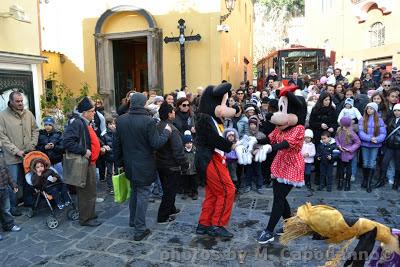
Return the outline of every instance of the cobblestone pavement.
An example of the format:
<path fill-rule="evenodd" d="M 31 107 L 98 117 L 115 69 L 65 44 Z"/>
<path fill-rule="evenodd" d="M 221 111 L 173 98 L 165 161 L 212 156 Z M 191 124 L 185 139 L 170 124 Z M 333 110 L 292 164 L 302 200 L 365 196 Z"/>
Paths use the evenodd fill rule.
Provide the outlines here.
<path fill-rule="evenodd" d="M 150 204 L 147 216 L 147 223 L 152 232 L 151 236 L 141 242 L 133 242 L 133 229 L 128 227 L 128 206 L 114 203 L 112 197 L 107 195 L 105 201 L 97 205 L 98 217 L 105 222 L 98 228 L 81 227 L 78 223 L 67 220 L 65 214 L 60 213 L 60 226 L 52 231 L 46 227 L 45 220 L 49 213 L 48 209 L 43 209 L 34 217 L 20 216 L 16 221 L 24 228 L 21 232 L 4 234 L 4 240 L 0 242 L 0 266 L 108 266 L 267 266 L 322 266 L 326 258 L 323 254 L 333 249 L 321 241 L 314 241 L 308 236 L 293 242 L 287 247 L 281 246 L 278 242 L 262 247 L 255 242 L 256 237 L 265 226 L 270 213 L 272 202 L 272 189 L 266 189 L 264 196 L 253 193 L 241 195 L 235 203 L 229 229 L 236 235 L 233 240 L 225 242 L 210 237 L 196 236 L 194 232 L 201 206 L 202 197 L 195 201 L 177 199 L 177 207 L 182 210 L 176 221 L 166 225 L 157 225 L 156 220 L 159 199 Z M 390 190 L 388 184 L 383 190 L 375 190 L 369 194 L 354 185 L 351 192 L 332 192 L 318 191 L 312 196 L 304 189 L 294 189 L 289 196 L 289 202 L 294 209 L 308 200 L 316 204 L 322 203 L 335 206 L 345 214 L 355 216 L 364 216 L 391 226 L 400 226 L 399 193 Z"/>

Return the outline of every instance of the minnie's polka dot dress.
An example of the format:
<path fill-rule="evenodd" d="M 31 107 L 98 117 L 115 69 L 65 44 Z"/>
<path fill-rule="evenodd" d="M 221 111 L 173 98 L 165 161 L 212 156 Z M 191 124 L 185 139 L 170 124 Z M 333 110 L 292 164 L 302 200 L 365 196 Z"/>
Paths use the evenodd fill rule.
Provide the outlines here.
<path fill-rule="evenodd" d="M 281 143 L 286 140 L 289 144 L 289 147 L 284 149 L 279 150 L 276 155 L 271 166 L 271 170 L 272 178 L 275 178 L 279 182 L 296 186 L 300 186 L 304 185 L 304 173 L 305 165 L 303 157 L 301 154 L 301 151 L 304 140 L 304 133 L 305 129 L 303 125 L 298 125 L 286 131 L 281 131 L 277 128 L 270 133 L 269 137 L 271 144 Z"/>

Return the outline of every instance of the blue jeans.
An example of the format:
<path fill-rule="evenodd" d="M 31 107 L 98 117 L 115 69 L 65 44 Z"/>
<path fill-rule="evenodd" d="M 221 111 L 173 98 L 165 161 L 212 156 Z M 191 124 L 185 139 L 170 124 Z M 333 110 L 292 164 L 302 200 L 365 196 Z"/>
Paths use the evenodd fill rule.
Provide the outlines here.
<path fill-rule="evenodd" d="M 351 162 L 352 174 L 352 176 L 357 177 L 358 165 L 357 167 L 358 163 L 358 156 L 359 150 L 355 152 L 355 155 Z"/>
<path fill-rule="evenodd" d="M 0 189 L 0 221 L 2 225 L 2 227 L 5 231 L 9 231 L 14 225 L 14 221 L 13 217 L 10 212 L 10 203 L 9 194 L 6 188 L 2 189 Z"/>
<path fill-rule="evenodd" d="M 137 186 L 135 182 L 131 182 L 131 193 L 129 205 L 130 212 L 129 225 L 134 227 L 135 235 L 139 235 L 143 233 L 146 229 L 146 214 L 150 196 L 151 192 L 151 186 Z"/>
<path fill-rule="evenodd" d="M 376 167 L 376 161 L 379 149 L 379 148 L 361 147 L 362 154 L 363 158 L 363 167 L 366 168 L 375 169 Z"/>
<path fill-rule="evenodd" d="M 26 183 L 24 171 L 22 163 L 20 163 L 16 164 L 8 165 L 7 167 L 14 182 L 18 185 L 19 189 L 20 190 L 16 193 L 15 194 L 11 188 L 9 188 L 9 196 L 11 208 L 16 207 L 17 203 L 17 197 L 20 198 L 22 197 L 25 205 L 29 206 L 32 205 L 33 201 L 33 195 L 34 191 L 32 187 Z"/>
<path fill-rule="evenodd" d="M 386 172 L 386 176 L 389 181 L 393 184 L 394 179 L 395 175 L 395 163 L 393 159 L 391 160 L 390 161 Z"/>
<path fill-rule="evenodd" d="M 250 187 L 253 181 L 256 185 L 256 189 L 261 189 L 263 184 L 263 178 L 261 172 L 261 164 L 262 163 L 253 161 L 250 165 L 246 165 L 245 168 L 245 186 Z"/>

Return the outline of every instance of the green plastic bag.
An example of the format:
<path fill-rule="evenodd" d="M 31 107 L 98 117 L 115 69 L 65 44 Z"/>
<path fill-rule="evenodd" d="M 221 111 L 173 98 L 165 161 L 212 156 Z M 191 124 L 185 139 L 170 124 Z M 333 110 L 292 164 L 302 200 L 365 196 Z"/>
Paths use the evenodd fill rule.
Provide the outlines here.
<path fill-rule="evenodd" d="M 113 176 L 112 179 L 114 190 L 114 201 L 118 203 L 122 203 L 129 199 L 131 192 L 130 181 L 126 178 L 125 173 L 126 172 L 121 173 Z"/>

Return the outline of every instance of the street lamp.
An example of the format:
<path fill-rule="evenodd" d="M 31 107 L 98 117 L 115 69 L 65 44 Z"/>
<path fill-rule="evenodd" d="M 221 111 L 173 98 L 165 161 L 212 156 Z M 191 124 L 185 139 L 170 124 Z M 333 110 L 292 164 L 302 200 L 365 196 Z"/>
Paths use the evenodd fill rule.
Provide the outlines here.
<path fill-rule="evenodd" d="M 228 11 L 228 13 L 222 16 L 220 16 L 220 24 L 222 24 L 230 15 L 234 9 L 236 0 L 225 0 L 225 4 L 226 8 Z"/>

